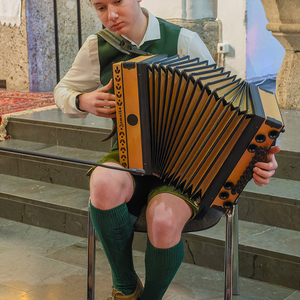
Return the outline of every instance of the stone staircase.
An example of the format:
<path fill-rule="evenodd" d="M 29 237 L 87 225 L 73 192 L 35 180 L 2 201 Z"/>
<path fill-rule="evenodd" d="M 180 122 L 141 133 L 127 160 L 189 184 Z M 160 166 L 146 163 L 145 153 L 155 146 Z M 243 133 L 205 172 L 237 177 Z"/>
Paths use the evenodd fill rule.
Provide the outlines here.
<path fill-rule="evenodd" d="M 282 134 L 278 142 L 282 150 L 276 157 L 280 166 L 270 184 L 261 188 L 250 182 L 239 199 L 239 264 L 241 276 L 255 279 L 295 289 L 300 289 L 300 140 L 300 111 L 282 110 L 286 126 L 286 133 Z M 84 176 L 89 166 L 76 163 L 67 162 L 0 151 L 0 217 L 80 236 L 86 237 L 88 200 L 89 196 L 88 179 Z M 0 146 L 90 161 L 96 161 L 110 149 L 110 142 L 100 142 L 110 132 L 111 120 L 107 120 L 90 115 L 85 119 L 70 119 L 57 109 L 10 118 L 7 130 L 12 139 L 0 142 Z M 218 270 L 224 270 L 224 251 L 225 217 L 214 228 L 200 232 L 183 234 L 186 249 L 184 261 Z M 146 235 L 138 232 L 135 236 L 134 246 L 135 250 L 145 250 Z"/>

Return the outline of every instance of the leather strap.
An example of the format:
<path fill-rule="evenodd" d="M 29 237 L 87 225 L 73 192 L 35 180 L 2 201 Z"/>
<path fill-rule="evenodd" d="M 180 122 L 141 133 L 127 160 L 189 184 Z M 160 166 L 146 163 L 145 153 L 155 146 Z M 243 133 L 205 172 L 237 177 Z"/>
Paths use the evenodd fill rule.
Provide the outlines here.
<path fill-rule="evenodd" d="M 134 45 L 133 45 L 127 40 L 121 36 L 109 31 L 105 28 L 98 32 L 96 34 L 100 36 L 112 46 L 119 50 L 120 51 L 128 55 L 134 55 L 132 54 L 143 55 L 148 55 L 152 54 L 139 49 Z"/>

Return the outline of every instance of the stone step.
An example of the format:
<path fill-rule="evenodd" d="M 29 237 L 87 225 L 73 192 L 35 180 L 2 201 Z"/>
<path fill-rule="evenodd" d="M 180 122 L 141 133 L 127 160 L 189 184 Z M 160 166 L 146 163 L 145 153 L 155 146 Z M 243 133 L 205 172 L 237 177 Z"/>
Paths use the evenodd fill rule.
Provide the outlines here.
<path fill-rule="evenodd" d="M 89 190 L 60 185 L 29 179 L 19 177 L 0 174 L 0 213 L 2 217 L 21 222 L 75 235 L 79 236 L 86 237 L 87 219 L 87 214 L 89 194 Z"/>
<path fill-rule="evenodd" d="M 279 166 L 274 177 L 268 186 L 261 188 L 250 182 L 239 199 L 240 239 L 239 251 L 240 259 L 240 275 L 293 288 L 299 289 L 300 267 L 299 241 L 300 223 L 298 219 L 299 214 L 300 166 L 300 112 L 296 111 L 282 110 L 287 131 L 279 137 L 278 144 L 283 150 L 276 156 Z M 86 236 L 88 200 L 89 196 L 88 181 L 85 174 L 89 167 L 85 165 L 42 158 L 35 158 L 13 153 L 0 152 L 0 217 L 84 237 Z M 57 109 L 10 118 L 7 131 L 12 138 L 0 143 L 1 147 L 14 148 L 78 159 L 96 161 L 110 150 L 111 141 L 100 143 L 102 139 L 108 135 L 112 128 L 111 120 L 100 118 L 90 115 L 84 119 L 70 119 Z M 196 233 L 183 234 L 185 244 L 185 261 L 223 271 L 225 221 L 222 219 L 219 224 L 208 230 Z M 145 234 L 137 233 L 134 243 L 135 250 L 144 250 L 146 238 Z"/>
<path fill-rule="evenodd" d="M 295 110 L 281 109 L 282 116 L 285 124 L 285 132 L 280 135 L 277 141 L 277 145 L 281 146 L 281 151 L 275 156 L 279 166 L 275 173 L 275 177 L 286 179 L 296 180 L 300 180 L 300 131 L 300 110 Z"/>
<path fill-rule="evenodd" d="M 300 181 L 300 152 L 298 151 L 292 151 L 282 150 L 277 154 L 276 155 L 276 159 L 278 163 L 278 167 L 275 173 L 274 177 L 278 178 L 295 180 Z M 299 134 L 298 139 L 300 139 L 300 135 Z M 299 126 L 300 128 L 300 123 Z"/>
<path fill-rule="evenodd" d="M 239 221 L 239 274 L 244 277 L 272 283 L 288 287 L 293 287 L 299 290 L 300 266 L 300 232 L 298 231 L 284 229 L 273 226 L 264 225 L 243 221 Z M 216 226 L 208 230 L 192 234 L 184 234 L 183 236 L 189 256 L 185 261 L 198 264 L 201 262 L 201 266 L 207 266 L 214 269 L 223 270 L 224 265 L 221 259 L 223 251 L 223 244 L 225 233 L 225 216 Z"/>
<path fill-rule="evenodd" d="M 263 187 L 256 186 L 253 181 L 249 182 L 239 199 L 240 220 L 244 220 L 289 229 L 300 230 L 300 222 L 297 220 L 300 212 L 300 181 L 296 181 L 277 178 L 271 178 L 270 183 Z M 58 161 L 59 160 L 50 159 L 0 151 L 0 173 L 12 176 L 36 180 L 42 183 L 47 183 L 88 190 L 89 188 L 89 182 L 85 174 L 89 170 L 90 166 L 75 163 Z M 107 153 L 104 152 L 92 151 L 40 143 L 10 139 L 5 141 L 1 142 L 0 146 L 17 149 L 28 150 L 44 154 L 56 155 L 74 159 L 80 159 L 93 162 L 97 161 L 101 157 Z"/>
<path fill-rule="evenodd" d="M 0 174 L 0 217 L 79 236 L 86 237 L 87 215 L 89 191 L 82 189 L 69 187 L 17 177 Z M 239 221 L 239 234 L 240 238 L 239 253 L 240 275 L 246 277 L 297 289 L 299 288 L 300 268 L 300 249 L 299 245 L 300 231 L 291 230 L 243 221 Z M 203 266 L 218 270 L 223 270 L 225 223 L 224 217 L 214 228 L 198 232 L 182 234 L 185 246 L 185 262 Z M 142 233 L 135 233 L 134 249 L 144 251 L 146 239 L 146 235 Z"/>
<path fill-rule="evenodd" d="M 31 156 L 15 153 L 0 151 L 0 173 L 25 178 L 56 184 L 85 189 L 89 189 L 88 179 L 85 175 L 90 168 L 90 166 L 75 163 L 65 162 L 57 160 Z M 67 158 L 78 159 L 93 162 L 95 162 L 108 153 L 104 152 L 92 150 L 86 150 L 61 146 L 57 145 L 40 143 L 36 142 L 12 139 L 8 139 L 0 143 L 0 146 L 15 149 L 30 151 L 38 153 L 58 156 Z"/>
<path fill-rule="evenodd" d="M 244 277 L 288 287 L 299 289 L 300 267 L 300 249 L 299 245 L 300 237 L 300 232 L 296 231 L 239 220 L 238 226 L 239 228 L 239 274 Z M 224 266 L 225 238 L 226 218 L 222 217 L 219 223 L 212 228 L 202 231 L 182 234 L 185 247 L 185 254 L 184 261 L 192 264 L 207 267 L 216 270 L 224 271 Z M 136 237 L 134 248 L 141 251 L 145 251 L 146 234 L 139 233 Z"/>
<path fill-rule="evenodd" d="M 299 219 L 300 213 L 300 181 L 296 181 L 277 178 L 271 178 L 269 184 L 262 187 L 257 186 L 253 181 L 249 182 L 244 190 L 238 199 L 239 207 L 239 218 L 246 221 L 269 225 L 272 226 L 300 231 L 300 223 Z"/>
<path fill-rule="evenodd" d="M 104 138 L 108 136 L 111 131 L 112 125 L 111 119 L 104 118 L 100 118 L 90 114 L 85 118 L 78 118 L 72 119 L 66 116 L 58 108 L 55 109 L 17 116 L 10 118 L 7 127 L 7 134 L 11 136 L 13 139 L 22 140 L 67 147 L 89 150 L 108 152 L 111 148 L 111 140 L 101 142 Z"/>
<path fill-rule="evenodd" d="M 110 119 L 100 118 L 90 114 L 84 119 L 79 118 L 72 119 L 66 116 L 58 109 L 53 109 L 10 118 L 7 128 L 8 133 L 13 139 L 22 140 L 67 147 L 81 149 L 105 152 L 109 151 L 111 147 L 111 140 L 104 142 L 99 142 L 111 132 L 112 123 Z M 281 134 L 277 142 L 281 150 L 276 156 L 279 166 L 274 176 L 278 178 L 296 180 L 300 181 L 300 112 L 291 110 L 282 109 L 282 113 L 285 124 L 286 132 Z"/>

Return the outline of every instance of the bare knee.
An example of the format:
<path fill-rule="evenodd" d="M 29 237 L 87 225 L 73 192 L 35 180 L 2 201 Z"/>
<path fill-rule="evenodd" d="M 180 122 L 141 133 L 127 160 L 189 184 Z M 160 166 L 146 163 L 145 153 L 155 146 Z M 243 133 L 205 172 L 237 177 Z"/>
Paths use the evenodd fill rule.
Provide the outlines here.
<path fill-rule="evenodd" d="M 187 221 L 191 215 L 190 208 L 186 207 L 186 203 L 183 203 L 183 210 L 176 206 L 176 200 L 173 204 L 173 199 L 161 197 L 153 198 L 150 202 L 147 209 L 147 219 L 148 235 L 152 245 L 158 248 L 169 248 L 175 245 L 180 241 L 181 237 L 181 233 L 184 226 Z M 181 206 L 183 200 L 181 198 L 179 202 Z M 178 197 L 171 195 L 172 196 L 178 198 Z"/>
<path fill-rule="evenodd" d="M 90 179 L 90 191 L 91 201 L 94 206 L 101 209 L 110 209 L 130 200 L 132 196 L 133 192 L 133 182 L 131 177 L 129 173 L 124 172 L 115 170 L 106 169 L 101 167 L 97 167 L 93 172 Z"/>

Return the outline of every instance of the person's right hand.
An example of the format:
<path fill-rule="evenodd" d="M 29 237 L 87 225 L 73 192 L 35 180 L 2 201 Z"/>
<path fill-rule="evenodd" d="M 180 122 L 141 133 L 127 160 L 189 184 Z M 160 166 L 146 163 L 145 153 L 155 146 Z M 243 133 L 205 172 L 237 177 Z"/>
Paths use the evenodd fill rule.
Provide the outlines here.
<path fill-rule="evenodd" d="M 112 78 L 108 84 L 92 92 L 88 93 L 81 94 L 79 97 L 79 108 L 84 111 L 91 113 L 97 116 L 112 118 L 115 118 L 115 114 L 116 110 L 115 105 L 115 95 L 113 94 L 107 93 L 113 86 Z"/>

